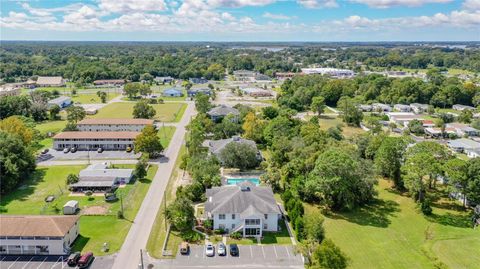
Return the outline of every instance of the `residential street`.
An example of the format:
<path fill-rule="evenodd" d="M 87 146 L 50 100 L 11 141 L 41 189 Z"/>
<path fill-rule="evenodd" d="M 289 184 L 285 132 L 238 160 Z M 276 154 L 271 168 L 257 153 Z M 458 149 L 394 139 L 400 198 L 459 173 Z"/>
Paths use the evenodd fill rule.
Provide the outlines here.
<path fill-rule="evenodd" d="M 179 151 L 184 141 L 186 131 L 185 127 L 189 123 L 192 116 L 196 113 L 193 102 L 189 102 L 182 119 L 178 124 L 176 130 L 168 148 L 165 153 L 166 158 L 168 158 L 168 162 L 163 162 L 162 159 L 157 163 L 158 169 L 153 181 L 132 225 L 129 232 L 113 265 L 113 269 L 133 269 L 138 267 L 140 256 L 140 249 L 145 249 L 154 221 L 161 204 L 167 183 L 173 171 L 175 162 L 179 153 Z"/>

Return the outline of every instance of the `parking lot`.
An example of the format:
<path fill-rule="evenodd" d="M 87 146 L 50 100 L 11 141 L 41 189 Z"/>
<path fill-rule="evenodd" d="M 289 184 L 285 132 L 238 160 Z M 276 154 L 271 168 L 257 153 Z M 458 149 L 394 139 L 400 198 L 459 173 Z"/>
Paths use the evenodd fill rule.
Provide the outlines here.
<path fill-rule="evenodd" d="M 129 153 L 125 151 L 104 151 L 101 153 L 94 151 L 77 151 L 74 153 L 70 152 L 66 153 L 52 149 L 50 149 L 46 154 L 42 154 L 37 157 L 37 162 L 49 161 L 68 160 L 85 160 L 90 159 L 94 160 L 111 159 L 137 159 L 142 155 L 139 153 L 135 154 L 133 151 Z"/>
<path fill-rule="evenodd" d="M 74 268 L 68 266 L 66 262 L 67 257 L 61 256 L 0 256 L 0 268 L 3 269 L 53 269 Z M 95 259 L 89 268 L 92 269 L 108 269 L 112 267 L 115 255 L 96 257 Z"/>
<path fill-rule="evenodd" d="M 293 246 L 273 245 L 266 246 L 258 245 L 239 245 L 239 255 L 234 257 L 229 255 L 229 253 L 225 256 L 220 256 L 216 255 L 212 257 L 205 256 L 205 246 L 197 246 L 191 246 L 189 255 L 182 255 L 178 253 L 175 259 L 171 261 L 164 261 L 155 268 L 165 268 L 166 264 L 164 263 L 169 263 L 169 268 L 227 268 L 300 268 L 304 268 L 302 255 L 294 253 Z"/>

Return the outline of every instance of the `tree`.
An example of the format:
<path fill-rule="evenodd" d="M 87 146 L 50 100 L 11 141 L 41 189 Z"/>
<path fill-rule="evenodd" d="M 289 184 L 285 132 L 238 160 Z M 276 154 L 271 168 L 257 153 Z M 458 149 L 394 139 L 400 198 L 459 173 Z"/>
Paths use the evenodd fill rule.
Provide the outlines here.
<path fill-rule="evenodd" d="M 321 96 L 317 96 L 312 98 L 312 101 L 310 109 L 314 112 L 316 112 L 319 117 L 324 111 L 326 106 L 325 103 L 325 98 Z"/>
<path fill-rule="evenodd" d="M 225 146 L 223 150 L 220 151 L 219 158 L 222 163 L 227 167 L 239 168 L 243 170 L 246 169 L 255 168 L 259 163 L 257 156 L 258 151 L 254 146 L 246 143 L 236 142 L 231 142 Z"/>
<path fill-rule="evenodd" d="M 50 120 L 56 120 L 58 118 L 58 114 L 59 114 L 61 109 L 60 108 L 58 105 L 55 104 L 53 105 L 49 108 L 49 116 Z"/>
<path fill-rule="evenodd" d="M 473 113 L 472 111 L 468 109 L 464 109 L 460 114 L 458 118 L 458 121 L 464 123 L 471 123 L 471 122 L 473 118 Z"/>
<path fill-rule="evenodd" d="M 164 149 L 162 145 L 158 136 L 158 130 L 154 126 L 148 125 L 142 131 L 136 138 L 134 143 L 135 147 L 134 148 L 135 152 L 141 152 L 149 154 L 150 157 L 154 157 L 159 155 Z"/>
<path fill-rule="evenodd" d="M 47 119 L 48 118 L 47 113 L 47 107 L 45 103 L 32 103 L 31 107 L 30 105 L 30 109 L 31 117 L 36 121 L 42 121 Z"/>
<path fill-rule="evenodd" d="M 312 264 L 321 267 L 319 268 L 332 269 L 342 269 L 347 268 L 348 260 L 344 253 L 329 239 L 325 239 L 314 251 L 312 257 Z"/>
<path fill-rule="evenodd" d="M 25 146 L 30 146 L 31 143 L 34 137 L 34 132 L 32 128 L 28 127 L 20 117 L 16 116 L 11 116 L 5 119 L 1 120 L 0 121 L 0 130 L 7 133 L 14 135 L 19 138 L 23 142 Z"/>
<path fill-rule="evenodd" d="M 190 230 L 193 226 L 195 217 L 194 214 L 194 209 L 191 204 L 191 201 L 185 198 L 180 197 L 180 198 L 175 199 L 175 201 L 166 208 L 165 212 L 165 216 L 175 230 L 183 232 Z"/>
<path fill-rule="evenodd" d="M 444 166 L 445 172 L 448 179 L 448 184 L 450 189 L 454 191 L 462 193 L 463 197 L 463 206 L 466 207 L 466 198 L 468 183 L 469 183 L 468 170 L 469 167 L 468 162 L 458 158 L 454 158 L 447 161 Z"/>
<path fill-rule="evenodd" d="M 237 135 L 242 132 L 242 127 L 236 120 L 237 116 L 233 115 L 234 114 L 229 114 L 222 119 L 221 123 L 215 125 L 213 129 L 214 137 L 216 139 L 220 139 L 232 137 L 232 136 Z"/>
<path fill-rule="evenodd" d="M 0 99 L 0 120 L 14 115 L 23 116 L 30 116 L 30 112 L 31 102 L 28 97 L 22 95 L 19 96 L 5 96 Z"/>
<path fill-rule="evenodd" d="M 407 142 L 404 138 L 390 137 L 386 137 L 381 144 L 375 156 L 374 162 L 377 170 L 382 176 L 386 176 L 393 180 L 394 184 L 397 189 L 403 189 L 403 183 L 401 179 L 401 167 L 403 163 L 404 154 L 407 146 Z"/>
<path fill-rule="evenodd" d="M 211 107 L 211 106 L 208 95 L 201 93 L 197 93 L 199 94 L 195 95 L 195 104 L 196 110 L 200 113 L 205 113 L 209 111 Z"/>
<path fill-rule="evenodd" d="M 102 103 L 106 103 L 107 97 L 107 93 L 103 91 L 97 91 L 97 95 L 101 100 Z"/>
<path fill-rule="evenodd" d="M 360 126 L 360 124 L 363 118 L 363 113 L 357 107 L 357 105 L 352 98 L 346 96 L 342 96 L 344 97 L 341 97 L 337 104 L 337 107 L 342 111 L 342 115 L 343 121 L 349 125 L 358 126 Z"/>
<path fill-rule="evenodd" d="M 467 200 L 468 200 L 474 203 L 480 204 L 480 158 L 469 159 L 468 163 L 467 178 L 469 179 L 468 182 L 466 190 L 466 194 Z"/>
<path fill-rule="evenodd" d="M 349 209 L 359 206 L 371 201 L 375 195 L 375 191 L 373 187 L 376 182 L 371 171 L 367 169 L 369 166 L 360 159 L 358 159 L 357 154 L 343 148 L 331 148 L 321 154 L 316 161 L 314 169 L 310 174 L 307 183 L 310 181 L 314 183 L 310 185 L 316 188 L 307 190 L 312 192 L 322 201 L 328 206 L 334 210 Z"/>
<path fill-rule="evenodd" d="M 25 144 L 19 136 L 0 130 L 0 192 L 4 194 L 10 191 L 19 184 L 21 180 L 28 178 L 35 169 L 35 157 L 28 144 Z"/>
<path fill-rule="evenodd" d="M 68 185 L 70 185 L 78 182 L 79 181 L 79 177 L 75 174 L 70 174 L 67 176 L 66 183 Z"/>
<path fill-rule="evenodd" d="M 75 124 L 85 118 L 86 114 L 85 110 L 83 107 L 77 106 L 71 106 L 66 109 L 67 115 L 67 120 L 70 122 Z"/>
<path fill-rule="evenodd" d="M 262 110 L 263 117 L 267 119 L 273 119 L 278 116 L 279 113 L 277 108 L 271 106 L 266 106 L 268 107 L 264 107 Z"/>
<path fill-rule="evenodd" d="M 123 90 L 126 95 L 127 95 L 129 99 L 133 99 L 134 98 L 138 95 L 141 89 L 142 87 L 143 89 L 143 84 L 136 82 L 132 83 L 126 83 Z"/>
<path fill-rule="evenodd" d="M 150 105 L 145 101 L 138 101 L 135 105 L 133 109 L 133 113 L 132 113 L 134 118 L 138 118 L 151 119 L 156 115 L 156 110 Z"/>
<path fill-rule="evenodd" d="M 148 164 L 145 158 L 141 158 L 136 164 L 134 172 L 134 175 L 136 179 L 144 179 L 147 174 L 147 166 Z"/>
<path fill-rule="evenodd" d="M 249 112 L 244 119 L 243 122 L 242 128 L 244 132 L 243 136 L 246 138 L 254 141 L 260 143 L 263 141 L 263 131 L 266 125 L 265 121 L 262 120 L 258 118 L 254 112 Z"/>
<path fill-rule="evenodd" d="M 318 213 L 313 213 L 315 214 L 310 214 L 305 216 L 305 224 L 306 238 L 310 240 L 314 240 L 316 242 L 320 243 L 324 240 L 325 236 L 325 231 L 323 226 L 324 218 Z"/>
<path fill-rule="evenodd" d="M 408 125 L 409 131 L 414 134 L 419 135 L 424 134 L 424 132 L 423 123 L 420 121 L 416 119 L 415 119 L 411 121 L 410 121 Z"/>

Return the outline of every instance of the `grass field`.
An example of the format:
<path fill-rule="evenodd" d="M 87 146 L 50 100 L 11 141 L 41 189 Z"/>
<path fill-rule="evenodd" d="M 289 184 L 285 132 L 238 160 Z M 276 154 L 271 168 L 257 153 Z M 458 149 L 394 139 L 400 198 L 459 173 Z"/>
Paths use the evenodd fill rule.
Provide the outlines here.
<path fill-rule="evenodd" d="M 152 104 L 157 113 L 153 119 L 166 122 L 175 122 L 180 120 L 186 108 L 186 104 L 178 103 L 166 103 L 162 104 Z M 132 114 L 135 103 L 131 102 L 122 102 L 120 103 L 114 103 L 110 104 L 99 110 L 96 115 L 90 116 L 93 118 L 133 118 Z"/>
<path fill-rule="evenodd" d="M 173 136 L 176 129 L 174 126 L 164 126 L 159 128 L 158 137 L 159 135 L 161 143 L 165 149 L 169 144 Z"/>
<path fill-rule="evenodd" d="M 137 180 L 131 184 L 127 184 L 125 187 L 117 189 L 117 196 L 123 198 L 124 212 L 125 219 L 117 219 L 117 213 L 120 209 L 121 205 L 120 201 L 109 203 L 105 202 L 103 196 L 94 196 L 89 198 L 84 196 L 69 196 L 69 192 L 66 187 L 65 182 L 67 175 L 71 173 L 77 173 L 86 166 L 54 166 L 50 167 L 38 167 L 33 177 L 26 182 L 15 191 L 2 196 L 0 204 L 0 213 L 5 214 L 29 214 L 33 215 L 46 214 L 62 214 L 62 207 L 69 200 L 78 200 L 81 210 L 91 206 L 101 206 L 107 209 L 106 215 L 98 216 L 81 216 L 80 223 L 80 231 L 81 235 L 73 246 L 76 251 L 82 249 L 92 251 L 97 255 L 102 255 L 101 249 L 104 242 L 108 242 L 110 246 L 110 253 L 119 250 L 124 239 L 140 207 L 144 197 L 157 170 L 157 166 L 151 166 L 145 179 Z M 55 195 L 56 199 L 50 205 L 43 201 L 48 195 Z M 116 168 L 133 168 L 135 165 L 115 165 Z"/>
<path fill-rule="evenodd" d="M 361 128 L 348 126 L 344 123 L 343 123 L 341 118 L 337 117 L 323 116 L 321 116 L 319 120 L 320 127 L 322 130 L 326 130 L 330 128 L 331 127 L 335 127 L 340 124 L 344 125 L 342 126 L 343 131 L 343 135 L 347 137 L 351 137 L 355 135 L 360 134 L 364 132 Z"/>
<path fill-rule="evenodd" d="M 72 96 L 72 100 L 74 103 L 89 104 L 97 104 L 102 103 L 100 98 L 96 95 L 98 94 L 90 94 L 80 93 L 73 97 Z M 114 98 L 118 96 L 120 94 L 113 93 L 109 93 L 108 95 L 107 93 L 107 98 L 106 100 L 107 102 Z"/>
<path fill-rule="evenodd" d="M 66 120 L 58 120 L 54 121 L 47 121 L 40 123 L 35 126 L 35 128 L 43 134 L 46 134 L 50 132 L 55 133 L 57 133 L 63 130 L 64 129 L 67 122 Z"/>
<path fill-rule="evenodd" d="M 179 244 L 182 242 L 178 232 L 171 232 L 167 244 L 167 249 L 170 250 L 173 256 L 163 256 L 162 247 L 165 240 L 166 233 L 165 220 L 162 207 L 156 215 L 154 224 L 151 231 L 147 245 L 147 250 L 152 257 L 159 258 L 174 258 L 177 252 Z M 176 178 L 177 180 L 179 169 L 178 169 L 181 160 L 181 156 L 185 153 L 186 149 L 183 145 L 177 159 L 175 163 L 175 167 L 173 172 L 167 184 L 165 192 L 165 198 L 168 204 L 172 202 L 175 198 L 175 189 L 174 189 Z"/>
<path fill-rule="evenodd" d="M 453 202 L 442 199 L 438 200 L 433 206 L 434 214 L 427 218 L 422 215 L 411 198 L 400 194 L 391 189 L 391 184 L 385 180 L 381 180 L 378 187 L 379 195 L 376 203 L 350 213 L 330 214 L 325 216 L 326 237 L 332 239 L 347 255 L 350 259 L 350 268 L 380 268 L 384 269 L 417 268 L 434 268 L 442 262 L 452 269 L 469 268 L 480 268 L 480 256 L 473 253 L 480 248 L 480 230 L 472 230 L 469 220 L 469 215 L 463 211 Z M 320 210 L 313 206 L 306 206 L 306 214 Z"/>

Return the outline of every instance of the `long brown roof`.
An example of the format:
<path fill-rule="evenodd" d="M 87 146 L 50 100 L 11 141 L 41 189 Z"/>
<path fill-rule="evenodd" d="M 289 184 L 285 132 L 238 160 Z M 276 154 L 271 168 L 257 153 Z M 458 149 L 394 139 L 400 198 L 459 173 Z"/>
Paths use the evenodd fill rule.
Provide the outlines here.
<path fill-rule="evenodd" d="M 8 215 L 0 215 L 0 236 L 65 236 L 70 229 L 79 220 L 79 216 L 36 216 L 26 215 L 22 216 Z"/>
<path fill-rule="evenodd" d="M 134 139 L 141 133 L 137 132 L 130 132 L 122 131 L 118 132 L 112 131 L 102 131 L 98 132 L 82 131 L 71 131 L 67 132 L 63 132 L 58 134 L 53 137 L 55 139 L 110 139 L 108 138 L 115 139 Z"/>
<path fill-rule="evenodd" d="M 152 125 L 154 122 L 154 120 L 148 119 L 104 119 L 90 118 L 86 118 L 88 119 L 84 119 L 77 123 L 77 125 L 96 125 L 94 124 L 103 125 Z"/>

